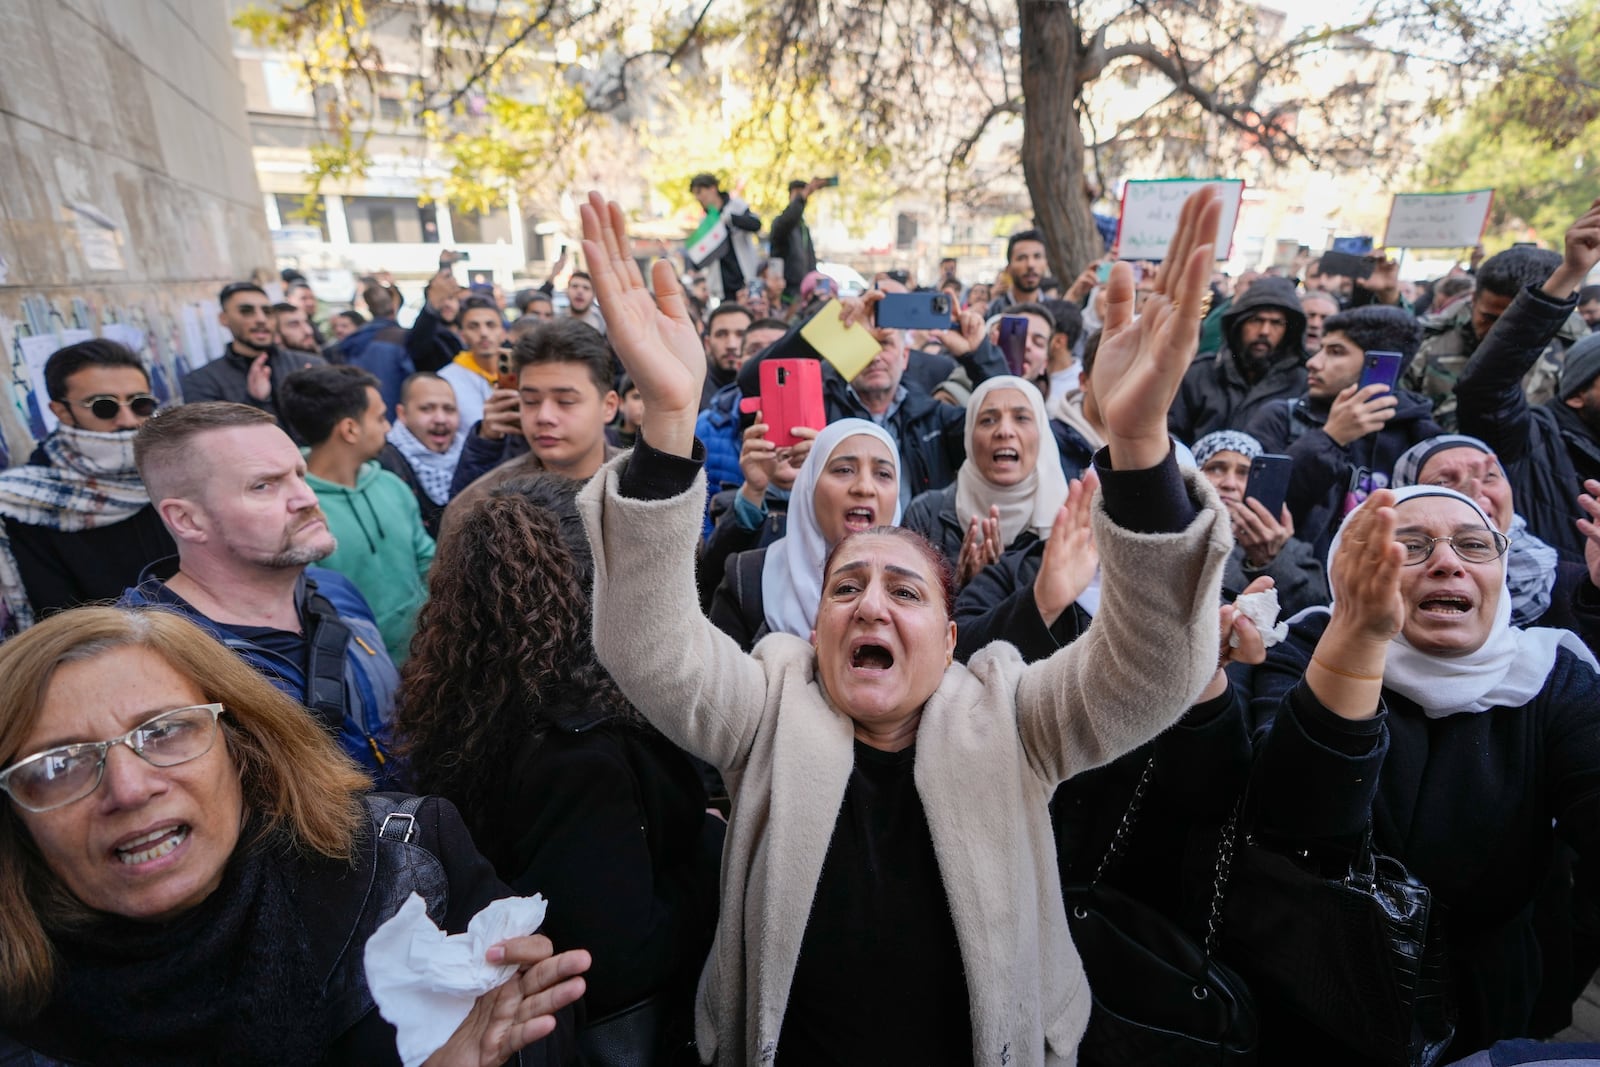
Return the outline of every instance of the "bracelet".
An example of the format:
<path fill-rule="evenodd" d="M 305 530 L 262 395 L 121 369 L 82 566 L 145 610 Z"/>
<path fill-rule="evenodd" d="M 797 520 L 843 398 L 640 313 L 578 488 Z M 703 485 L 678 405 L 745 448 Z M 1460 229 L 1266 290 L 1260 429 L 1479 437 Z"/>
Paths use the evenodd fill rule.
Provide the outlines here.
<path fill-rule="evenodd" d="M 1349 679 L 1363 681 L 1383 681 L 1383 675 L 1371 676 L 1347 671 L 1330 665 L 1313 654 L 1311 661 L 1329 672 Z"/>

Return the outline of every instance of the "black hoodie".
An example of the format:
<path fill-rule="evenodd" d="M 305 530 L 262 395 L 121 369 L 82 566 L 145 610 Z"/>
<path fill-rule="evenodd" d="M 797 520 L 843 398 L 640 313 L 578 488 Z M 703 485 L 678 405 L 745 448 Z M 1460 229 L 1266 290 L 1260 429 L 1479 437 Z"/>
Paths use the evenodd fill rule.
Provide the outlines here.
<path fill-rule="evenodd" d="M 1276 400 L 1293 398 L 1304 393 L 1306 386 L 1304 339 L 1305 319 L 1294 284 L 1286 279 L 1268 276 L 1257 280 L 1223 317 L 1224 346 L 1216 352 L 1200 355 L 1186 373 L 1168 416 L 1170 434 L 1190 444 L 1218 429 L 1242 429 L 1260 409 Z M 1252 385 L 1239 367 L 1239 330 L 1244 319 L 1266 307 L 1284 312 L 1288 326 L 1265 374 Z"/>

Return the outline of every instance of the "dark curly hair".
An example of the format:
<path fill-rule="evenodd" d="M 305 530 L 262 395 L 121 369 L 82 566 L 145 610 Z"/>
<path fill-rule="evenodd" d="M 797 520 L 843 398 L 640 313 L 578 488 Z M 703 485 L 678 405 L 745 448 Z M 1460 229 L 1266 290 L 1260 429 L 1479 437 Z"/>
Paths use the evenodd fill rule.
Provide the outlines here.
<path fill-rule="evenodd" d="M 589 590 L 592 559 L 576 508 L 577 483 L 548 475 L 511 483 L 471 505 L 442 540 L 431 569 L 429 599 L 421 610 L 409 657 L 402 670 L 398 726 L 417 792 L 444 796 L 458 806 L 477 843 L 491 856 L 498 843 L 493 801 L 519 755 L 551 729 L 566 723 L 616 717 L 635 723 L 639 718 L 594 657 Z"/>

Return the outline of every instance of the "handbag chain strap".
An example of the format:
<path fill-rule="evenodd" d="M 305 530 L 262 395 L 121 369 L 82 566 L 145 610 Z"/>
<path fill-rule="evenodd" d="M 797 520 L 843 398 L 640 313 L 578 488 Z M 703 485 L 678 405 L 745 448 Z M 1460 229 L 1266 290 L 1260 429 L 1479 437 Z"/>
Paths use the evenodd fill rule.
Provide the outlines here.
<path fill-rule="evenodd" d="M 1214 956 L 1220 941 L 1222 922 L 1222 908 L 1226 887 L 1230 877 L 1242 797 L 1235 804 L 1219 836 L 1218 848 L 1209 918 L 1205 944 L 1207 957 Z"/>
<path fill-rule="evenodd" d="M 1136 823 L 1153 772 L 1154 758 L 1153 754 L 1146 762 L 1138 782 L 1105 854 L 1097 868 L 1090 885 L 1098 884 L 1125 850 L 1127 842 Z"/>

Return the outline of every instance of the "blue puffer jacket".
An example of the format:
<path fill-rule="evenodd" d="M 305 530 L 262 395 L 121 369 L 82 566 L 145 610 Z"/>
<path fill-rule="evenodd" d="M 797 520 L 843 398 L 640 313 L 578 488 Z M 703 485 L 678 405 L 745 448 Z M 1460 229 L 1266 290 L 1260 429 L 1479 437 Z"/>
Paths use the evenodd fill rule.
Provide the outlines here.
<path fill-rule="evenodd" d="M 391 319 L 378 319 L 368 323 L 340 342 L 332 351 L 335 361 L 360 367 L 373 374 L 379 380 L 379 390 L 389 413 L 392 417 L 400 400 L 401 387 L 405 379 L 417 369 L 408 347 L 409 332 Z"/>
<path fill-rule="evenodd" d="M 379 790 L 401 788 L 401 764 L 391 753 L 391 736 L 399 678 L 369 606 L 355 586 L 340 574 L 321 568 L 308 566 L 296 589 L 296 602 L 304 633 L 311 632 L 310 615 L 315 600 L 325 600 L 349 632 L 344 661 L 345 705 L 342 722 L 337 727 L 339 741 L 346 754 L 371 773 Z M 175 570 L 169 557 L 146 568 L 139 585 L 124 592 L 120 606 L 165 608 L 182 614 L 231 649 L 282 692 L 305 705 L 307 701 L 306 655 L 286 656 L 239 635 L 203 615 L 167 588 L 163 579 Z"/>
<path fill-rule="evenodd" d="M 714 393 L 708 405 L 698 416 L 695 433 L 704 445 L 707 494 L 706 516 L 703 525 L 703 537 L 708 537 L 712 528 L 710 501 L 721 489 L 742 487 L 744 477 L 739 462 L 742 440 L 739 406 L 742 399 L 742 393 L 737 383 L 731 383 Z"/>

